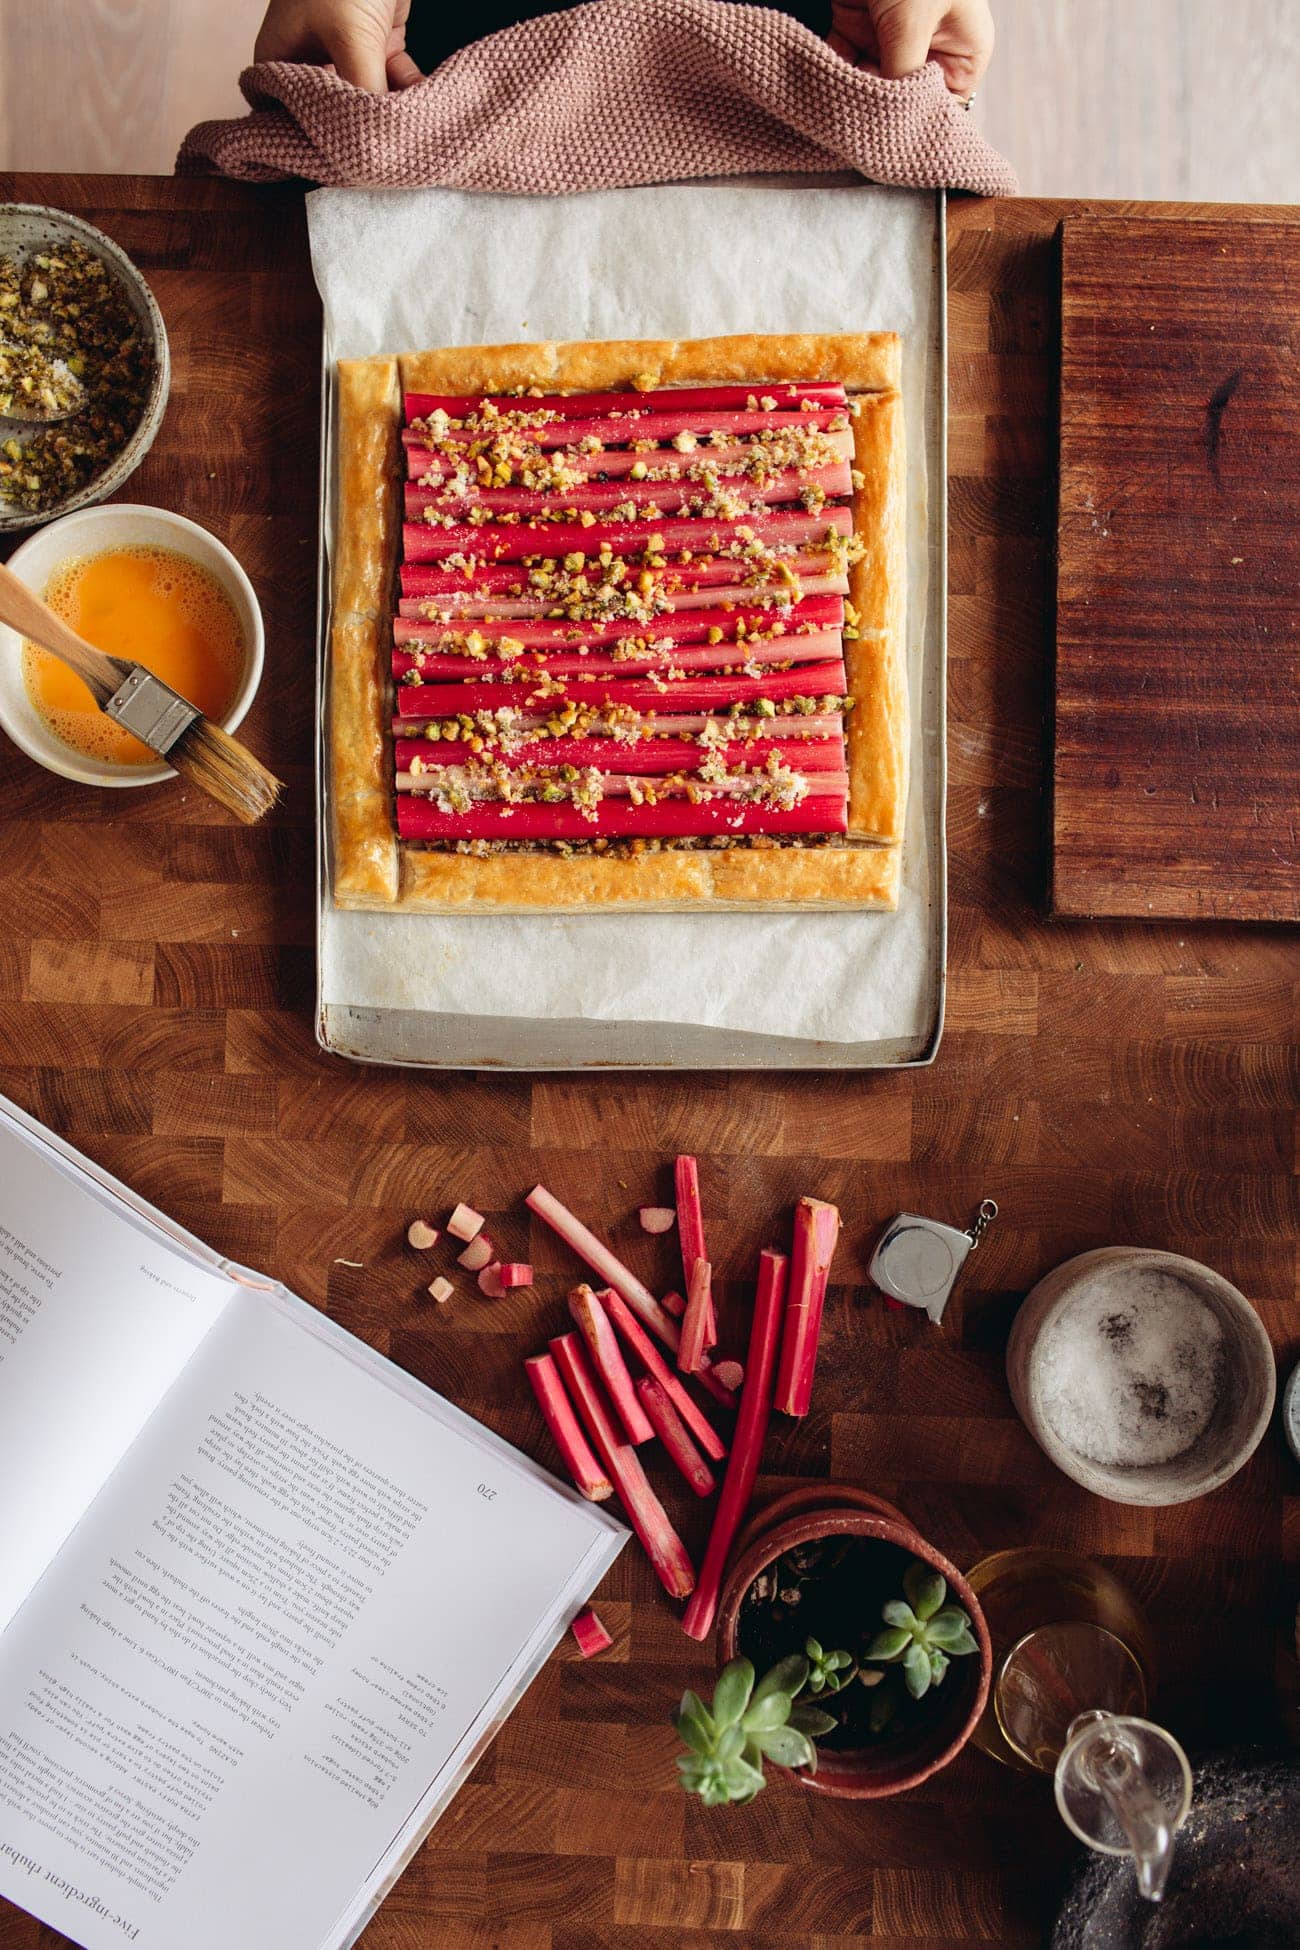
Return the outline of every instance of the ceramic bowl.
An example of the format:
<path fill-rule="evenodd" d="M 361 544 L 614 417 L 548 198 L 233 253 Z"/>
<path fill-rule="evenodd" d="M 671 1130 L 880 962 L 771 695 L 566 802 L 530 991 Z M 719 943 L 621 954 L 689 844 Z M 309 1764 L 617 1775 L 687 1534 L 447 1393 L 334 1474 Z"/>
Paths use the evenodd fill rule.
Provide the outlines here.
<path fill-rule="evenodd" d="M 244 669 L 230 710 L 221 722 L 232 733 L 244 719 L 256 693 L 263 669 L 264 635 L 260 607 L 250 581 L 235 557 L 216 537 L 192 521 L 167 511 L 127 503 L 84 509 L 40 528 L 10 556 L 8 567 L 31 588 L 42 595 L 55 571 L 72 559 L 87 557 L 124 547 L 147 546 L 165 548 L 193 562 L 208 573 L 231 601 L 240 623 L 244 642 Z M 79 783 L 117 788 L 153 785 L 176 776 L 172 768 L 164 763 L 130 766 L 80 753 L 59 739 L 47 726 L 30 699 L 22 674 L 22 640 L 18 633 L 0 623 L 0 728 L 31 758 L 52 772 Z"/>
<path fill-rule="evenodd" d="M 1112 1501 L 1142 1506 L 1167 1506 L 1197 1498 L 1226 1482 L 1251 1456 L 1267 1428 L 1276 1397 L 1276 1375 L 1271 1343 L 1259 1317 L 1246 1297 L 1214 1270 L 1174 1252 L 1123 1246 L 1094 1250 L 1065 1262 L 1040 1280 L 1024 1301 L 1014 1321 L 1007 1352 L 1007 1376 L 1015 1404 L 1031 1434 L 1061 1470 L 1092 1493 Z M 1222 1333 L 1221 1371 L 1215 1404 L 1207 1424 L 1184 1451 L 1168 1459 L 1143 1465 L 1097 1461 L 1067 1443 L 1047 1413 L 1049 1332 L 1101 1274 L 1123 1295 L 1124 1286 L 1152 1274 L 1170 1275 L 1183 1283 L 1214 1313 Z"/>
<path fill-rule="evenodd" d="M 162 421 L 170 388 L 170 358 L 166 329 L 157 303 L 146 282 L 121 248 L 96 227 L 73 215 L 44 205 L 0 203 L 0 257 L 25 258 L 30 252 L 52 244 L 78 242 L 102 259 L 152 347 L 154 360 L 153 375 L 140 420 L 124 446 L 83 488 L 38 515 L 14 509 L 0 498 L 0 532 L 30 529 L 102 500 L 121 487 L 148 453 Z M 6 434 L 17 431 L 16 422 L 6 421 L 0 424 Z"/>
<path fill-rule="evenodd" d="M 898 1547 L 939 1571 L 948 1583 L 951 1600 L 967 1611 L 979 1646 L 978 1655 L 954 1660 L 944 1682 L 942 1714 L 915 1731 L 856 1751 L 821 1751 L 816 1773 L 797 1770 L 792 1777 L 808 1790 L 836 1798 L 870 1799 L 886 1797 L 915 1787 L 950 1762 L 969 1739 L 987 1703 L 992 1667 L 991 1640 L 979 1601 L 959 1571 L 924 1539 L 895 1506 L 852 1484 L 807 1484 L 777 1500 L 746 1526 L 720 1596 L 716 1651 L 720 1666 L 736 1655 L 741 1607 L 747 1590 L 763 1570 L 786 1551 L 827 1536 L 875 1540 Z"/>

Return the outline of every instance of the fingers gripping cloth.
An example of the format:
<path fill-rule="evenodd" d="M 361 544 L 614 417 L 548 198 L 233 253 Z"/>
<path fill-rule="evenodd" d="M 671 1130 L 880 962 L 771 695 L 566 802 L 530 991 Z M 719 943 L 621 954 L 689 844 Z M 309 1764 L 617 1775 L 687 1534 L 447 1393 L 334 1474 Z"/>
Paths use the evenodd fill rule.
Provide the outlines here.
<path fill-rule="evenodd" d="M 751 173 L 812 173 L 849 168 L 878 183 L 1008 195 L 1018 188 L 1011 168 L 971 125 L 934 62 L 896 82 L 855 69 L 802 24 L 776 9 L 709 0 L 593 0 L 591 4 L 525 21 L 459 51 L 420 83 L 381 97 L 344 82 L 331 68 L 271 61 L 245 69 L 240 84 L 252 112 L 242 119 L 201 123 L 186 136 L 177 160 L 178 174 L 218 173 L 252 182 L 296 177 L 335 186 L 439 186 L 504 193 L 558 194 Z"/>

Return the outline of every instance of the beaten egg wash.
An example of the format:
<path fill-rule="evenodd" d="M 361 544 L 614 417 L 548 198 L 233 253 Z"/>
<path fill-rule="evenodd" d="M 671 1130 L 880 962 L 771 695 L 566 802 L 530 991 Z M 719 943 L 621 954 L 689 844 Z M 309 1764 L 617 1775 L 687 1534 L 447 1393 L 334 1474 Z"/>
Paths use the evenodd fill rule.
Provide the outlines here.
<path fill-rule="evenodd" d="M 70 562 L 57 571 L 44 591 L 47 604 L 90 643 L 112 655 L 144 666 L 219 724 L 229 711 L 242 675 L 245 648 L 239 618 L 224 591 L 204 569 L 173 551 L 155 547 L 122 548 Z M 123 764 L 157 764 L 156 754 L 101 713 L 84 681 L 46 650 L 27 642 L 23 654 L 24 681 L 33 704 L 51 732 L 83 755 Z"/>

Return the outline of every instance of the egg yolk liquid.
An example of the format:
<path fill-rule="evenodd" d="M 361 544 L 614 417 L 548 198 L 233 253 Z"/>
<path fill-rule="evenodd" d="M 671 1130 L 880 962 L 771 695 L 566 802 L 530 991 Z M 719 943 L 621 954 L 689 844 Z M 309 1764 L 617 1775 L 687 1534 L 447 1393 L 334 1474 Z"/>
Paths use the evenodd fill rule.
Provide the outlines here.
<path fill-rule="evenodd" d="M 52 577 L 44 593 L 47 604 L 91 644 L 108 653 L 147 668 L 218 724 L 228 714 L 243 673 L 245 646 L 238 616 L 223 589 L 204 569 L 174 551 L 153 547 L 122 548 L 64 564 Z M 67 745 L 85 755 L 122 764 L 157 764 L 157 755 L 101 712 L 84 681 L 51 654 L 30 642 L 24 645 L 23 670 L 28 696 L 48 728 Z"/>

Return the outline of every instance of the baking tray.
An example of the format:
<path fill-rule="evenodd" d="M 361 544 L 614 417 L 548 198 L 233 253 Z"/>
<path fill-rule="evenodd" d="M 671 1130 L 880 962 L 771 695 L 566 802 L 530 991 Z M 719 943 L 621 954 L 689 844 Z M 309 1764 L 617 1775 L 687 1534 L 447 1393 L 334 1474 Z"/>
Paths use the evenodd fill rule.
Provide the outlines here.
<path fill-rule="evenodd" d="M 329 557 L 333 531 L 336 423 L 332 360 L 322 360 L 320 525 L 318 603 L 316 799 L 317 809 L 317 960 L 316 1035 L 321 1048 L 352 1061 L 434 1069 L 496 1069 L 531 1072 L 607 1069 L 862 1070 L 924 1066 L 934 1061 L 942 1034 L 946 988 L 947 898 L 946 824 L 947 418 L 946 197 L 939 191 L 934 198 L 930 340 L 925 373 L 922 435 L 928 488 L 925 589 L 909 588 L 909 612 L 924 597 L 924 625 L 909 641 L 909 682 L 913 707 L 921 722 L 921 754 L 911 790 L 921 792 L 921 819 L 931 868 L 926 928 L 928 1020 L 920 1034 L 863 1041 L 836 1041 L 653 1020 L 476 1015 L 432 1009 L 374 1008 L 331 990 L 326 974 L 325 931 L 338 922 L 329 895 L 325 690 L 330 600 Z M 382 914 L 364 918 L 377 923 L 376 954 L 381 953 Z"/>

